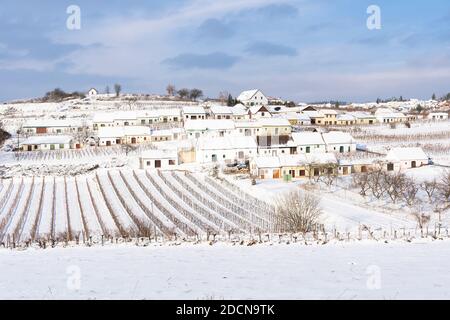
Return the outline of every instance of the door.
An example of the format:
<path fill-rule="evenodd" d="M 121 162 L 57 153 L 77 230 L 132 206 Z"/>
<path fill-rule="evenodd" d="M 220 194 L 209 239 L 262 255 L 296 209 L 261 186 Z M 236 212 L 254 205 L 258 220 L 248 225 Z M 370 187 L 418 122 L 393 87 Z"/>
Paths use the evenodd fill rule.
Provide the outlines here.
<path fill-rule="evenodd" d="M 75 148 L 76 146 L 76 149 L 80 149 L 81 147 L 81 145 L 80 144 L 76 144 Z"/>
<path fill-rule="evenodd" d="M 310 148 L 308 145 L 306 148 L 306 153 L 310 153 Z"/>
<path fill-rule="evenodd" d="M 43 134 L 47 133 L 47 128 L 43 127 L 45 128 L 36 128 L 36 133 L 39 134 Z"/>
<path fill-rule="evenodd" d="M 214 154 L 212 156 L 212 162 L 217 162 L 217 156 L 218 155 Z"/>
<path fill-rule="evenodd" d="M 344 153 L 344 147 L 342 146 L 340 146 L 339 152 L 342 153 Z"/>
<path fill-rule="evenodd" d="M 290 170 L 289 173 L 292 177 L 293 178 L 297 177 L 296 176 L 296 171 L 294 170 Z"/>
<path fill-rule="evenodd" d="M 343 175 L 348 175 L 348 167 L 343 167 Z"/>
<path fill-rule="evenodd" d="M 275 169 L 273 172 L 273 178 L 276 179 L 280 178 L 280 171 L 279 169 Z"/>
<path fill-rule="evenodd" d="M 32 151 L 33 149 L 32 150 L 32 145 L 28 145 L 27 148 L 28 151 Z"/>
<path fill-rule="evenodd" d="M 134 136 L 131 140 L 132 145 L 133 144 L 136 144 L 136 139 Z"/>
<path fill-rule="evenodd" d="M 106 141 L 106 146 L 111 146 L 111 141 Z"/>
<path fill-rule="evenodd" d="M 415 167 L 417 166 L 416 161 L 412 161 L 411 163 L 411 167 L 413 168 L 417 168 Z"/>
<path fill-rule="evenodd" d="M 388 163 L 387 166 L 387 170 L 389 171 L 393 171 L 394 169 L 394 164 L 392 163 Z"/>
<path fill-rule="evenodd" d="M 161 160 L 155 160 L 155 168 L 161 168 Z"/>
<path fill-rule="evenodd" d="M 55 150 L 55 145 L 53 144 L 50 145 L 50 150 Z"/>

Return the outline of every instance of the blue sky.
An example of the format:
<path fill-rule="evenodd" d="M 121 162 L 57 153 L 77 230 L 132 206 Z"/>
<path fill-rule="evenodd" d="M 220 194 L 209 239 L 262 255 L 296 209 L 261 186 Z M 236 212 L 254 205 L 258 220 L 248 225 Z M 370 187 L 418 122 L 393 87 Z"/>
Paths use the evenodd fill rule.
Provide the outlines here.
<path fill-rule="evenodd" d="M 178 87 L 201 87 L 207 96 L 213 97 L 225 90 L 235 95 L 244 89 L 260 88 L 268 95 L 303 101 L 312 101 L 336 99 L 348 101 L 369 101 L 381 97 L 397 96 L 427 98 L 434 92 L 439 95 L 450 92 L 450 4 L 448 0 L 410 1 L 404 0 L 245 0 L 167 0 L 163 1 L 75 0 L 69 1 L 61 0 L 21 1 L 3 0 L 0 9 L 0 101 L 39 96 L 56 87 L 69 91 L 76 90 L 86 91 L 93 86 L 102 91 L 118 81 L 126 92 L 163 93 L 167 84 L 172 83 Z M 67 7 L 74 4 L 81 8 L 81 30 L 66 29 Z M 367 30 L 367 7 L 374 4 L 381 8 L 381 30 Z"/>

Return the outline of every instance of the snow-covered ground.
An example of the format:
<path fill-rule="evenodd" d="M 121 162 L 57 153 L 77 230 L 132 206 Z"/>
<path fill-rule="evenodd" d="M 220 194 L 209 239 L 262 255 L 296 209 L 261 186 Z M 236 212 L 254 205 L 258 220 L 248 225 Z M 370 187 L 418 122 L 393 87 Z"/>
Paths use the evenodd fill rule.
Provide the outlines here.
<path fill-rule="evenodd" d="M 0 250 L 0 299 L 223 299 L 450 299 L 450 260 L 445 258 L 450 255 L 450 241 L 414 241 L 410 243 L 399 242 L 385 243 L 366 242 L 348 243 L 342 242 L 319 245 L 284 244 L 245 246 L 227 244 L 135 247 L 130 245 L 84 248 L 64 248 L 18 251 Z"/>

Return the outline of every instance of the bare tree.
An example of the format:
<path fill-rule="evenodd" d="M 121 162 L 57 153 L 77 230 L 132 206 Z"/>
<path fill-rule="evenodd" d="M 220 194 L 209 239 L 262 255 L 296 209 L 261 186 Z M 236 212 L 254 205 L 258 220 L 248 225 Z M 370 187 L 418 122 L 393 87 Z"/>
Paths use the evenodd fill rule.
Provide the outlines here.
<path fill-rule="evenodd" d="M 432 203 L 433 203 L 434 196 L 438 188 L 438 184 L 436 180 L 437 179 L 434 179 L 430 181 L 426 181 L 420 184 L 420 186 L 425 193 L 427 194 L 429 202 Z"/>
<path fill-rule="evenodd" d="M 108 96 L 110 93 L 110 87 L 107 85 L 105 89 L 105 92 Z"/>
<path fill-rule="evenodd" d="M 117 98 L 118 96 L 119 98 L 119 96 L 121 92 L 122 88 L 120 84 L 115 84 L 114 86 L 114 90 Z"/>
<path fill-rule="evenodd" d="M 203 91 L 199 89 L 193 88 L 195 89 L 191 89 L 189 93 L 189 98 L 194 101 L 195 101 L 199 98 L 203 96 Z"/>
<path fill-rule="evenodd" d="M 182 99 L 186 99 L 188 97 L 190 93 L 189 89 L 184 88 L 177 91 L 178 96 Z"/>
<path fill-rule="evenodd" d="M 324 173 L 321 175 L 320 176 L 320 180 L 324 182 L 328 187 L 331 187 L 336 180 L 338 176 L 338 165 L 336 164 L 328 164 L 323 167 L 321 171 Z"/>
<path fill-rule="evenodd" d="M 369 178 L 369 174 L 367 173 L 358 173 L 360 174 L 355 174 L 352 179 L 354 187 L 356 187 L 360 189 L 359 194 L 364 197 L 368 196 L 367 195 L 367 193 L 370 189 Z"/>
<path fill-rule="evenodd" d="M 443 174 L 438 187 L 438 192 L 441 199 L 445 202 L 450 202 L 450 170 L 446 170 Z"/>
<path fill-rule="evenodd" d="M 314 195 L 298 190 L 293 190 L 279 198 L 276 203 L 276 213 L 277 229 L 281 232 L 294 232 L 292 233 L 300 232 L 304 233 L 312 231 L 319 223 L 322 212 L 320 205 L 320 199 Z"/>
<path fill-rule="evenodd" d="M 124 154 L 127 155 L 131 152 L 136 150 L 137 148 L 136 146 L 129 144 L 122 144 L 121 147 L 122 151 L 126 153 Z"/>
<path fill-rule="evenodd" d="M 386 192 L 394 204 L 395 203 L 403 196 L 406 187 L 407 179 L 406 175 L 403 173 L 398 172 L 396 173 L 384 173 L 383 178 L 384 188 Z"/>
<path fill-rule="evenodd" d="M 410 179 L 409 178 L 406 182 L 405 187 L 402 192 L 404 200 L 405 200 L 406 204 L 410 207 L 414 205 L 417 199 L 417 194 L 419 190 L 418 186 L 415 182 Z"/>
<path fill-rule="evenodd" d="M 382 169 L 378 169 L 373 171 L 369 174 L 369 184 L 372 195 L 377 199 L 381 199 L 385 193 L 386 192 L 384 184 L 384 177 Z"/>
<path fill-rule="evenodd" d="M 169 96 L 174 96 L 174 95 L 176 91 L 176 89 L 174 85 L 170 84 L 168 86 L 167 84 L 166 91 Z"/>
<path fill-rule="evenodd" d="M 428 215 L 427 215 L 419 210 L 418 212 L 414 212 L 413 215 L 421 232 L 421 235 L 423 238 L 424 234 L 424 230 L 428 224 L 430 220 L 430 216 Z"/>

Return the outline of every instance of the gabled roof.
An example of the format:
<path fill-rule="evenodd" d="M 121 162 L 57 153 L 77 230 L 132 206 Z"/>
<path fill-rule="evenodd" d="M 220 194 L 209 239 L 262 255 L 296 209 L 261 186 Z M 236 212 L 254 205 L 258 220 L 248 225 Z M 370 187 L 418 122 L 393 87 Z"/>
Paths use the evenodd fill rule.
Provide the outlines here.
<path fill-rule="evenodd" d="M 142 152 L 140 158 L 147 159 L 174 159 L 178 157 L 176 150 L 165 150 L 151 149 L 153 150 L 149 150 Z"/>
<path fill-rule="evenodd" d="M 246 101 L 251 99 L 254 95 L 259 91 L 261 90 L 255 89 L 251 90 L 243 91 L 237 98 L 237 100 L 242 101 Z"/>
<path fill-rule="evenodd" d="M 338 115 L 337 115 L 336 119 L 342 121 L 353 121 L 357 119 L 352 115 L 350 114 L 340 114 Z"/>
<path fill-rule="evenodd" d="M 74 139 L 70 136 L 67 136 L 59 135 L 57 136 L 34 136 L 30 137 L 21 143 L 21 145 L 31 145 L 50 144 L 68 144 Z"/>
<path fill-rule="evenodd" d="M 247 114 L 247 110 L 244 105 L 240 104 L 238 104 L 231 108 L 230 108 L 233 114 L 233 115 L 238 116 L 245 116 Z"/>
<path fill-rule="evenodd" d="M 206 114 L 206 113 L 203 107 L 199 106 L 185 106 L 182 108 L 183 114 Z"/>
<path fill-rule="evenodd" d="M 141 136 L 150 135 L 151 130 L 149 127 L 141 126 L 127 126 L 123 127 L 100 127 L 98 133 L 98 137 L 101 138 L 109 138 L 129 136 Z"/>
<path fill-rule="evenodd" d="M 265 156 L 267 157 L 262 156 L 264 157 L 258 157 L 254 158 L 255 163 L 258 168 L 280 168 L 280 162 L 279 157 L 273 156 Z"/>
<path fill-rule="evenodd" d="M 386 157 L 386 160 L 391 161 L 398 161 L 419 160 L 426 160 L 429 158 L 428 157 L 425 153 L 422 148 L 418 147 L 403 148 L 399 147 L 398 148 L 394 148 L 389 151 Z"/>
<path fill-rule="evenodd" d="M 210 109 L 212 113 L 217 115 L 218 114 L 222 114 L 229 115 L 233 114 L 232 108 L 231 107 L 223 106 L 213 105 L 215 106 L 211 106 Z"/>
<path fill-rule="evenodd" d="M 187 120 L 184 125 L 184 127 L 186 131 L 193 130 L 231 130 L 235 129 L 235 126 L 234 121 L 230 120 L 219 120 L 209 119 L 205 120 L 201 119 L 202 120 Z"/>
<path fill-rule="evenodd" d="M 287 119 L 285 118 L 281 118 L 279 117 L 275 118 L 271 117 L 273 118 L 264 118 L 258 119 L 258 121 L 262 127 L 269 127 L 274 126 L 272 127 L 286 126 L 290 127 L 291 125 Z"/>
<path fill-rule="evenodd" d="M 354 139 L 353 138 L 350 134 L 346 132 L 336 131 L 330 131 L 332 132 L 324 133 L 322 134 L 323 140 L 324 140 L 326 144 L 350 144 L 355 143 Z"/>
<path fill-rule="evenodd" d="M 296 132 L 292 133 L 292 139 L 294 143 L 294 145 L 298 146 L 305 145 L 325 145 L 325 142 L 323 141 L 321 133 L 317 132 L 308 132 L 304 131 L 306 132 Z"/>
<path fill-rule="evenodd" d="M 252 106 L 249 110 L 249 111 L 251 114 L 255 114 L 261 110 L 262 109 L 264 109 L 263 112 L 268 112 L 270 113 L 268 109 L 264 106 L 259 105 L 257 106 Z"/>
<path fill-rule="evenodd" d="M 249 136 L 228 136 L 226 137 L 212 138 L 202 137 L 198 139 L 197 144 L 197 150 L 223 150 L 246 149 L 257 149 L 257 144 L 254 138 Z"/>
<path fill-rule="evenodd" d="M 23 126 L 23 128 L 29 128 L 50 127 L 81 127 L 82 125 L 82 121 L 78 119 L 31 119 L 33 120 L 28 120 Z"/>
<path fill-rule="evenodd" d="M 337 164 L 338 162 L 336 157 L 334 153 L 309 153 L 311 154 L 306 154 L 306 157 L 309 164 Z"/>

